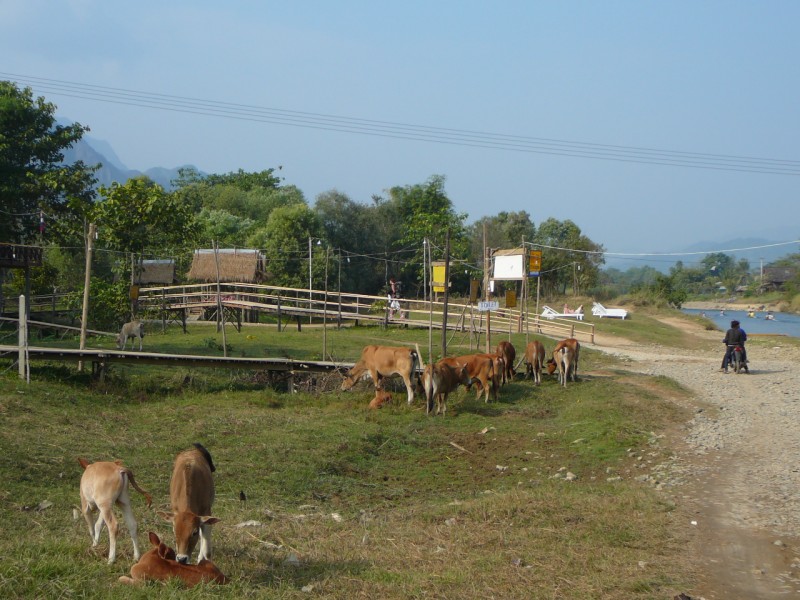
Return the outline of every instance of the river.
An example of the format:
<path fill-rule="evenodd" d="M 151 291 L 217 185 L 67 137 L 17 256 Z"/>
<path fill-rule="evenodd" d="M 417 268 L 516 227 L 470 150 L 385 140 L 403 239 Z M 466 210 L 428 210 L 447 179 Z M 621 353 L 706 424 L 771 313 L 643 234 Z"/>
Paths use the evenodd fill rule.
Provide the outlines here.
<path fill-rule="evenodd" d="M 800 315 L 778 312 L 772 313 L 775 320 L 768 320 L 763 317 L 768 313 L 764 311 L 755 311 L 755 317 L 749 317 L 747 311 L 739 310 L 724 310 L 722 315 L 720 310 L 700 309 L 683 309 L 683 313 L 694 315 L 704 315 L 711 320 L 724 332 L 730 327 L 730 322 L 735 319 L 740 321 L 741 327 L 749 334 L 776 334 L 794 337 L 800 337 Z"/>

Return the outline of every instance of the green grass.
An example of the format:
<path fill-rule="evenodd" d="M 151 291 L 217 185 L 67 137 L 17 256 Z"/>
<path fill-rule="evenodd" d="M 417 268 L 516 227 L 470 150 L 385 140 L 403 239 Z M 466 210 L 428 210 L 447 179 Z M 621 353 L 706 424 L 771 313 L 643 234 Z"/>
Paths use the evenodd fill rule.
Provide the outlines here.
<path fill-rule="evenodd" d="M 563 389 L 548 377 L 540 387 L 519 380 L 503 388 L 499 402 L 486 404 L 461 391 L 451 396 L 447 418 L 426 417 L 419 401 L 408 408 L 404 392 L 396 393 L 393 406 L 369 412 L 370 386 L 361 383 L 354 392 L 280 394 L 255 383 L 251 373 L 116 367 L 102 385 L 65 367 L 33 365 L 30 386 L 8 371 L 0 379 L 0 508 L 5 530 L 0 538 L 0 593 L 1 597 L 228 598 L 474 598 L 670 598 L 686 586 L 681 534 L 673 525 L 674 506 L 635 478 L 644 471 L 631 453 L 665 456 L 669 450 L 651 445 L 653 435 L 687 418 L 669 399 L 684 393 L 669 381 L 607 371 L 607 361 L 587 351 L 581 357 L 582 380 Z M 212 537 L 216 563 L 233 580 L 227 587 L 204 586 L 184 591 L 176 584 L 128 588 L 115 581 L 131 567 L 132 548 L 126 531 L 119 537 L 117 563 L 107 566 L 108 536 L 93 550 L 83 519 L 73 520 L 81 471 L 76 459 L 123 460 L 154 498 L 154 508 L 167 509 L 169 477 L 176 452 L 202 441 L 217 463 L 215 515 L 222 518 Z M 234 350 L 261 355 L 313 356 L 321 346 L 320 330 L 278 332 L 264 327 L 227 336 Z M 427 333 L 401 329 L 349 328 L 328 336 L 336 357 L 353 361 L 364 343 L 427 343 Z M 192 333 L 147 334 L 147 349 L 199 352 L 202 341 L 217 332 L 199 328 Z M 172 543 L 170 528 L 132 492 L 142 545 L 149 529 Z M 467 341 L 453 339 L 454 351 L 469 350 Z M 557 476 L 569 470 L 579 477 L 570 483 Z M 284 563 L 291 553 L 300 558 L 299 568 Z M 259 520 L 260 526 L 239 529 L 237 523 Z M 44 499 L 54 504 L 41 512 L 34 509 Z M 525 339 L 511 336 L 519 350 Z"/>

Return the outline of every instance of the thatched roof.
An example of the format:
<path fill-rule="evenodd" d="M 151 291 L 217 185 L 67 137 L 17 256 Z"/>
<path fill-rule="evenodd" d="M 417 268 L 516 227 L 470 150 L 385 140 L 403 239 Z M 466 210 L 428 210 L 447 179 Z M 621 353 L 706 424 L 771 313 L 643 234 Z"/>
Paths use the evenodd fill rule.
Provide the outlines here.
<path fill-rule="evenodd" d="M 162 260 L 144 260 L 142 264 L 142 271 L 138 275 L 137 280 L 137 284 L 172 284 L 176 282 L 175 271 L 175 262 L 171 259 L 166 259 Z"/>
<path fill-rule="evenodd" d="M 789 267 L 765 267 L 763 270 L 763 278 L 765 283 L 768 282 L 775 284 L 783 284 L 791 280 L 795 277 L 797 272 L 795 268 Z"/>
<path fill-rule="evenodd" d="M 265 279 L 264 258 L 260 251 L 247 249 L 219 249 L 218 254 L 220 282 L 258 283 Z M 186 278 L 203 282 L 217 282 L 217 270 L 214 250 L 204 250 L 195 250 L 190 270 Z"/>

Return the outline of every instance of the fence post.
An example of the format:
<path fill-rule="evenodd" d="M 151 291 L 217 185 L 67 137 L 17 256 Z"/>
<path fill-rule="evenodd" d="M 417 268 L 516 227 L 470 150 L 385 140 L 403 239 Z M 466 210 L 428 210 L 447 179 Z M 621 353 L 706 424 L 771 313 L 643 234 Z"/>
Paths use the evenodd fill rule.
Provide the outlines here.
<path fill-rule="evenodd" d="M 28 343 L 27 320 L 27 305 L 25 295 L 20 295 L 19 300 L 19 309 L 18 313 L 19 325 L 18 331 L 19 331 L 18 341 L 19 347 L 19 355 L 18 362 L 20 379 L 27 379 L 28 373 Z"/>

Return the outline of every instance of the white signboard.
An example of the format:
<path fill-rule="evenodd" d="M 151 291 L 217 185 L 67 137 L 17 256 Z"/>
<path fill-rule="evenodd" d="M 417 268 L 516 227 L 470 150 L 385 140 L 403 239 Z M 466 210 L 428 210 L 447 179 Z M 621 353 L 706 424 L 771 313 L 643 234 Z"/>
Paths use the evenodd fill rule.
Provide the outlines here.
<path fill-rule="evenodd" d="M 524 278 L 525 272 L 523 265 L 524 255 L 520 254 L 519 255 L 499 256 L 494 256 L 494 267 L 493 278 L 497 280 L 520 280 Z"/>
<path fill-rule="evenodd" d="M 486 311 L 497 310 L 499 307 L 499 301 L 479 301 L 478 304 L 478 311 Z"/>

